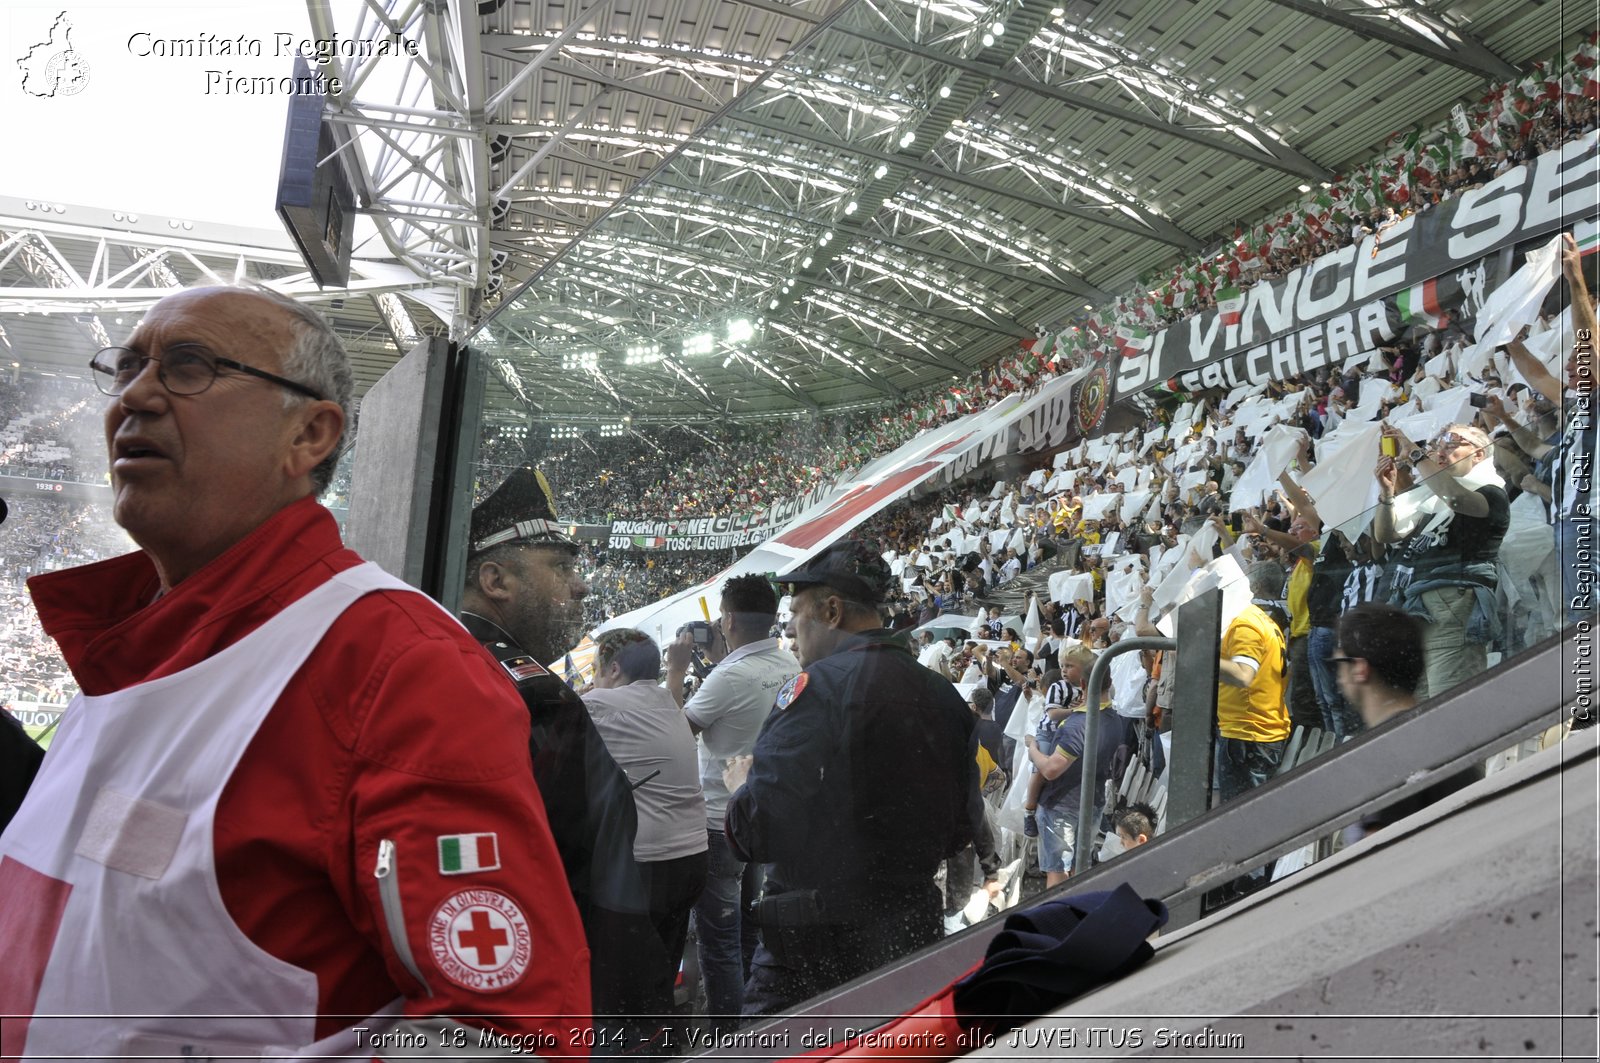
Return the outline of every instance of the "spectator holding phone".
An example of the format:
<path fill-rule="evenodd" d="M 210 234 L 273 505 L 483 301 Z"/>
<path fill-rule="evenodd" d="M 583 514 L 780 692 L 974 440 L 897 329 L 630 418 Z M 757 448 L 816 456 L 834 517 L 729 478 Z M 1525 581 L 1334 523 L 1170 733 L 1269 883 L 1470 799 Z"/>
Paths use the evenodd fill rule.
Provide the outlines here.
<path fill-rule="evenodd" d="M 1491 460 L 1489 438 L 1480 428 L 1452 423 L 1424 448 L 1387 423 L 1382 430 L 1403 457 L 1381 456 L 1375 471 L 1381 493 L 1372 528 L 1375 540 L 1396 545 L 1388 600 L 1425 621 L 1426 674 L 1418 698 L 1443 692 L 1487 668 L 1487 648 L 1500 626 L 1494 600 L 1498 551 L 1509 525 L 1509 498 Z M 1417 482 L 1408 488 L 1402 485 L 1402 462 Z"/>

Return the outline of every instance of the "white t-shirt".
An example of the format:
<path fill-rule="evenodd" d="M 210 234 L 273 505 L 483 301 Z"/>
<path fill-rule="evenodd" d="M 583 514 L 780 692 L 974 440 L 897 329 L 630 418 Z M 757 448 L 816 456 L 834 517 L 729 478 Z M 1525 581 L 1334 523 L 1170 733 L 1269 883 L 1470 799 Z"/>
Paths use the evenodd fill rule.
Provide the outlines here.
<path fill-rule="evenodd" d="M 611 754 L 632 784 L 639 819 L 633 855 L 641 862 L 675 859 L 707 851 L 706 816 L 694 737 L 688 723 L 670 693 L 655 680 L 639 680 L 624 686 L 594 690 L 582 695 L 596 727 Z"/>
<path fill-rule="evenodd" d="M 954 653 L 953 648 L 943 639 L 936 641 L 924 650 L 919 659 L 919 663 L 933 670 L 944 674 L 942 669 L 947 667 Z"/>
<path fill-rule="evenodd" d="M 717 664 L 683 708 L 689 720 L 702 731 L 698 737 L 699 772 L 706 803 L 706 825 L 710 830 L 722 831 L 729 794 L 721 778 L 724 759 L 749 754 L 782 686 L 801 670 L 797 659 L 772 637 L 736 648 Z"/>
<path fill-rule="evenodd" d="M 1125 718 L 1143 719 L 1147 714 L 1144 693 L 1145 684 L 1148 674 L 1141 663 L 1141 654 L 1137 652 L 1128 652 L 1113 658 L 1109 666 L 1109 676 L 1112 686 L 1112 707 L 1117 714 Z"/>

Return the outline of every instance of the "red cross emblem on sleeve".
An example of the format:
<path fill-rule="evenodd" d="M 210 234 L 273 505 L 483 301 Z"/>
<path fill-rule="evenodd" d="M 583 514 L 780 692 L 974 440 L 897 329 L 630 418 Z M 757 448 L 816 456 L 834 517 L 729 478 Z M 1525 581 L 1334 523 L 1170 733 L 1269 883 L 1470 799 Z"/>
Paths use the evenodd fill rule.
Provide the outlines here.
<path fill-rule="evenodd" d="M 495 992 L 510 988 L 523 978 L 532 961 L 532 941 L 528 921 L 518 904 L 503 893 L 490 889 L 467 889 L 456 892 L 440 904 L 429 920 L 428 933 L 430 952 L 439 971 L 452 982 L 464 988 L 482 992 Z"/>

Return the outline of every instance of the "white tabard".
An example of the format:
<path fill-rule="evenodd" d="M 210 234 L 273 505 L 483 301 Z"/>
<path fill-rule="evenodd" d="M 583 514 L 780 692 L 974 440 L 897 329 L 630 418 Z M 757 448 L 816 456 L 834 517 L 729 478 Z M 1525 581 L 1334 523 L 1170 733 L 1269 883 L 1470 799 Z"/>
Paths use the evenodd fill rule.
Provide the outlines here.
<path fill-rule="evenodd" d="M 28 797 L 0 840 L 0 999 L 6 1058 L 186 1058 L 228 1055 L 297 1059 L 358 1051 L 350 1028 L 313 1044 L 318 997 L 316 975 L 269 955 L 246 937 L 223 906 L 214 865 L 213 824 L 218 800 L 244 751 L 286 686 L 343 611 L 368 592 L 413 589 L 369 563 L 336 575 L 243 639 L 191 668 L 106 695 L 77 697 L 70 706 Z M 382 1030 L 398 1011 L 398 1000 L 379 1018 L 356 1024 Z"/>

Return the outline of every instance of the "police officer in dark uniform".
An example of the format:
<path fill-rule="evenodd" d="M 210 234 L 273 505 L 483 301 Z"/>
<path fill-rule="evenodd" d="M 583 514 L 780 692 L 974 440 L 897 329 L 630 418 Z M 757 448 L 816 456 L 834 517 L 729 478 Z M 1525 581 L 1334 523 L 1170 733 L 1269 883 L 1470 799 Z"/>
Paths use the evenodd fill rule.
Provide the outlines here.
<path fill-rule="evenodd" d="M 726 839 L 740 858 L 769 864 L 765 897 L 755 907 L 760 936 L 745 994 L 745 1015 L 769 1014 L 796 1004 L 939 938 L 943 900 L 933 881 L 939 862 L 970 844 L 981 810 L 975 755 L 974 718 L 951 683 L 925 667 L 880 622 L 878 608 L 892 579 L 877 549 L 858 540 L 835 543 L 798 570 L 778 578 L 790 588 L 797 654 L 805 670 L 782 688 L 750 758 L 735 758 L 726 774 L 731 796 L 726 819 Z"/>
<path fill-rule="evenodd" d="M 544 666 L 570 650 L 583 634 L 582 601 L 589 591 L 574 568 L 579 545 L 557 524 L 551 491 L 541 472 L 522 466 L 474 510 L 471 520 L 471 545 L 459 619 L 502 665 L 530 709 L 532 767 L 591 949 L 592 1000 L 597 1016 L 641 1016 L 650 1009 L 643 994 L 641 950 L 661 947 L 648 921 L 648 903 L 633 852 L 638 816 L 628 780 L 603 743 L 580 696 Z M 626 1037 L 640 1036 L 640 1030 L 628 1029 Z"/>

